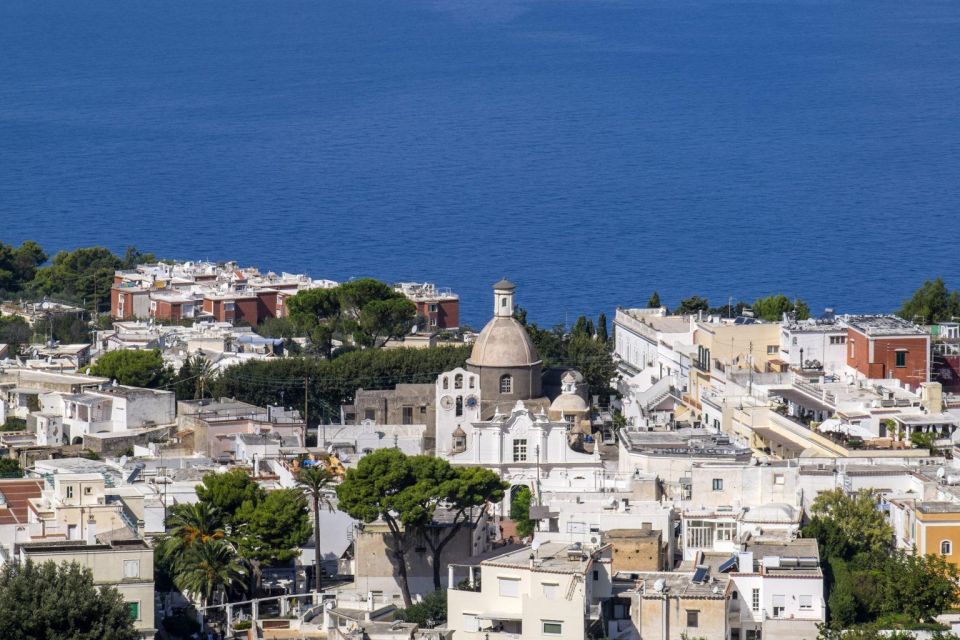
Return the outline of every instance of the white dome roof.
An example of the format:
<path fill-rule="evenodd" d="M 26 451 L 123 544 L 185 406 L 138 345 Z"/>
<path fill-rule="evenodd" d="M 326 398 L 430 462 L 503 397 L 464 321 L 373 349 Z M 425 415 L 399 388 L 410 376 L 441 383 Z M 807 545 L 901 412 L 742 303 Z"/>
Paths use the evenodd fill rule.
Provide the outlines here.
<path fill-rule="evenodd" d="M 495 317 L 483 328 L 475 343 L 468 364 L 476 366 L 504 368 L 527 367 L 540 362 L 537 351 L 524 327 L 513 317 Z"/>
<path fill-rule="evenodd" d="M 554 400 L 550 406 L 550 411 L 554 412 L 570 414 L 577 413 L 586 413 L 588 410 L 586 403 L 581 396 L 575 393 L 565 393 L 560 395 Z"/>

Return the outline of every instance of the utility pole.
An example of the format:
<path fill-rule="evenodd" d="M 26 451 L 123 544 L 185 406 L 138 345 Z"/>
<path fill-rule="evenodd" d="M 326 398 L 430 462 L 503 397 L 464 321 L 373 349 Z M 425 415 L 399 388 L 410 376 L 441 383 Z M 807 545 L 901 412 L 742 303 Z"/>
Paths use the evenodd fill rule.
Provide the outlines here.
<path fill-rule="evenodd" d="M 306 442 L 309 430 L 309 395 L 308 376 L 304 376 L 304 446 L 306 446 Z"/>

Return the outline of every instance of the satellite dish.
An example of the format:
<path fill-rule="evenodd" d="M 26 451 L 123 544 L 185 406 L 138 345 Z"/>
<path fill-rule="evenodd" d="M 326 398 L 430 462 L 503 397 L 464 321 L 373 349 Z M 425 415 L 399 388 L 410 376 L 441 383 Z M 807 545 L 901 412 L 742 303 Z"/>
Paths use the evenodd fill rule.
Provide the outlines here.
<path fill-rule="evenodd" d="M 656 580 L 653 587 L 655 592 L 660 593 L 664 591 L 666 585 L 664 579 L 661 578 Z"/>
<path fill-rule="evenodd" d="M 540 539 L 534 538 L 534 539 L 531 544 L 532 549 L 533 549 L 536 553 L 542 545 L 542 541 Z"/>
<path fill-rule="evenodd" d="M 936 474 L 937 478 L 941 479 L 945 477 L 946 473 L 944 467 L 940 467 L 939 469 L 938 467 Z"/>

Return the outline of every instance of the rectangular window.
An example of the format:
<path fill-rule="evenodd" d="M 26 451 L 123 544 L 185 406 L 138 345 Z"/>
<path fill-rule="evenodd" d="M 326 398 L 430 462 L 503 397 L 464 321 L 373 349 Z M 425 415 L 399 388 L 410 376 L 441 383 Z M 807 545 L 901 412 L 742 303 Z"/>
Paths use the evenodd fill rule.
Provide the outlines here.
<path fill-rule="evenodd" d="M 235 309 L 235 303 L 233 302 L 225 302 L 223 306 L 224 306 L 224 311 L 234 311 Z"/>
<path fill-rule="evenodd" d="M 907 351 L 901 350 L 896 352 L 896 368 L 902 368 L 906 367 L 906 361 Z"/>
<path fill-rule="evenodd" d="M 841 345 L 846 343 L 846 336 L 830 336 L 830 345 Z"/>
<path fill-rule="evenodd" d="M 732 541 L 736 534 L 736 522 L 719 522 L 716 526 L 716 541 Z"/>
<path fill-rule="evenodd" d="M 478 618 L 476 614 L 468 613 L 463 613 L 463 627 L 465 632 L 479 632 L 479 623 Z"/>
<path fill-rule="evenodd" d="M 429 307 L 429 312 L 433 313 L 437 312 L 438 309 L 437 304 L 430 304 Z"/>
<path fill-rule="evenodd" d="M 525 462 L 527 459 L 527 441 L 524 439 L 514 439 L 513 444 L 513 462 Z"/>
<path fill-rule="evenodd" d="M 689 628 L 694 628 L 698 627 L 699 610 L 686 610 L 687 625 L 685 625 Z"/>
<path fill-rule="evenodd" d="M 559 585 L 558 583 L 542 583 L 542 588 L 545 599 L 550 600 L 556 600 L 558 595 Z"/>
<path fill-rule="evenodd" d="M 813 606 L 813 599 L 811 595 L 799 595 L 799 606 L 800 610 L 812 610 Z"/>
<path fill-rule="evenodd" d="M 723 491 L 723 480 L 718 478 L 712 479 L 712 487 L 713 491 Z"/>
<path fill-rule="evenodd" d="M 775 485 L 784 485 L 785 481 L 785 477 L 784 474 L 775 474 L 774 477 L 774 481 Z"/>
<path fill-rule="evenodd" d="M 504 597 L 516 598 L 519 597 L 519 590 L 520 580 L 518 579 L 500 577 L 498 580 L 498 590 L 499 596 Z"/>
<path fill-rule="evenodd" d="M 542 631 L 544 635 L 562 635 L 562 622 L 557 621 L 542 620 Z"/>
<path fill-rule="evenodd" d="M 767 355 L 776 355 L 779 351 L 779 345 L 768 345 L 767 348 Z"/>
<path fill-rule="evenodd" d="M 760 590 L 757 588 L 752 589 L 751 605 L 751 609 L 756 612 L 760 610 Z"/>
<path fill-rule="evenodd" d="M 413 407 L 402 407 L 402 424 L 407 425 L 413 424 Z"/>
<path fill-rule="evenodd" d="M 73 498 L 74 494 L 74 488 L 71 484 L 66 487 L 66 497 L 69 498 Z"/>
<path fill-rule="evenodd" d="M 772 614 L 774 618 L 778 618 L 782 616 L 784 612 L 785 608 L 785 595 L 774 595 L 772 599 Z"/>
<path fill-rule="evenodd" d="M 599 572 L 598 570 L 594 570 L 592 573 L 592 577 L 593 581 L 598 581 L 599 579 Z"/>
<path fill-rule="evenodd" d="M 139 560 L 124 560 L 124 578 L 140 578 L 140 566 Z"/>
<path fill-rule="evenodd" d="M 365 409 L 364 412 L 364 419 L 372 421 L 375 420 L 376 414 L 374 409 Z"/>
<path fill-rule="evenodd" d="M 140 620 L 140 602 L 128 602 L 127 604 L 131 620 Z"/>

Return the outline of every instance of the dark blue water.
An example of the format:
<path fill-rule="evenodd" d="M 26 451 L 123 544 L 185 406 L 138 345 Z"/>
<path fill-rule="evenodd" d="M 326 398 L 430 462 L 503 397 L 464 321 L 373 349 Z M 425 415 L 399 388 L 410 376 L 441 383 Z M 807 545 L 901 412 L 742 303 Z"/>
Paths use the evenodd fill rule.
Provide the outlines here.
<path fill-rule="evenodd" d="M 169 257 L 227 259 L 337 279 L 359 276 L 437 281 L 461 292 L 466 320 L 478 325 L 490 314 L 489 284 L 504 275 L 518 281 L 520 301 L 543 324 L 644 301 L 655 288 L 668 304 L 695 292 L 720 302 L 779 291 L 843 310 L 886 310 L 896 307 L 924 278 L 940 274 L 960 287 L 957 214 L 960 209 L 960 4 L 954 0 L 698 1 L 349 0 L 3 0 L 0 4 L 0 239 L 11 243 L 34 237 L 51 250 L 100 243 L 119 251 L 131 243 Z"/>

